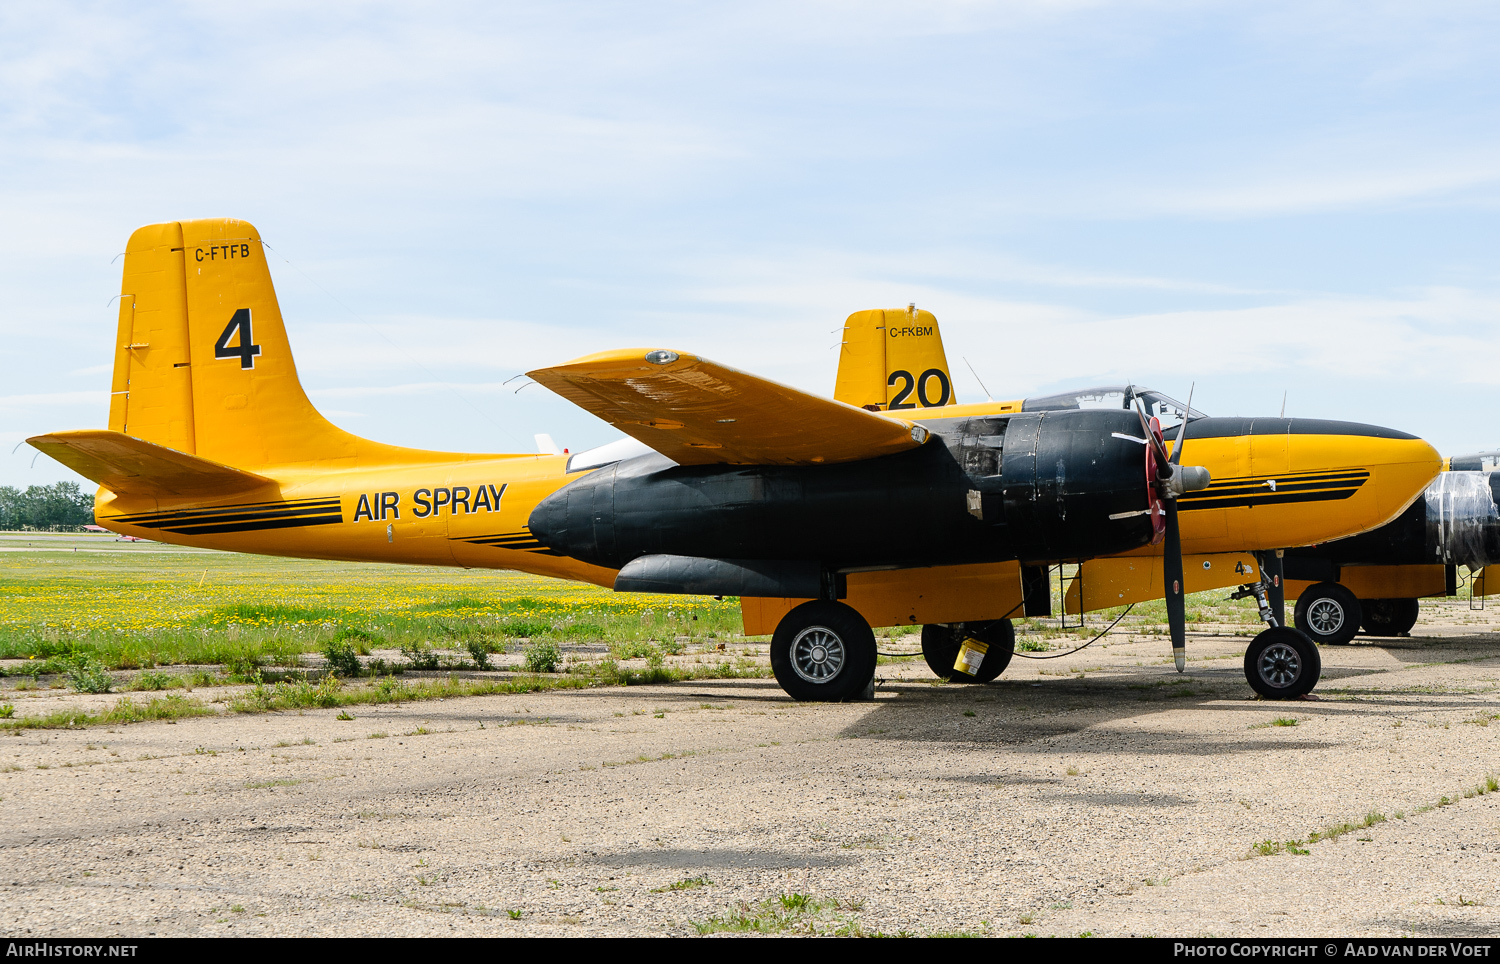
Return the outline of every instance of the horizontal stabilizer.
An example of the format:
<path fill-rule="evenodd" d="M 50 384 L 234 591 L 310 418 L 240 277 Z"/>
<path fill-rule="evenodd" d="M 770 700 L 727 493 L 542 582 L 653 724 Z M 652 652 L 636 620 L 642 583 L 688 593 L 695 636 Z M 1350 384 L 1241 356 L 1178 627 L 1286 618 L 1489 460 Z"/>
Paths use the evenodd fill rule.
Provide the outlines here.
<path fill-rule="evenodd" d="M 928 438 L 926 430 L 912 423 L 806 393 L 695 356 L 662 350 L 626 349 L 587 356 L 559 366 L 527 372 L 531 378 L 680 464 L 814 464 L 856 461 L 915 448 Z"/>
<path fill-rule="evenodd" d="M 28 443 L 81 475 L 119 494 L 144 495 L 191 495 L 242 491 L 268 484 L 271 480 L 256 474 L 227 466 L 117 432 L 101 430 L 85 430 L 48 434 L 27 439 Z"/>

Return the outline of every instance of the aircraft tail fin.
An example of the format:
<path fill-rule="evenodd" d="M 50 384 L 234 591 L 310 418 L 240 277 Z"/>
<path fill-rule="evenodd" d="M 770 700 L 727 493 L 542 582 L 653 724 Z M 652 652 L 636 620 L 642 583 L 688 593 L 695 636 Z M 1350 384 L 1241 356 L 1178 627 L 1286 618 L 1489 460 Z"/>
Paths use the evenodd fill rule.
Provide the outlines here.
<path fill-rule="evenodd" d="M 938 324 L 933 313 L 910 306 L 906 309 L 869 310 L 852 313 L 845 322 L 834 399 L 873 411 L 892 411 L 943 406 L 957 403 Z"/>
<path fill-rule="evenodd" d="M 118 494 L 149 496 L 219 495 L 240 492 L 272 484 L 272 480 L 256 474 L 224 465 L 114 431 L 86 430 L 48 434 L 27 439 L 30 444 L 85 477 Z"/>
<path fill-rule="evenodd" d="M 330 424 L 313 406 L 299 383 L 260 236 L 250 223 L 232 219 L 206 219 L 149 225 L 135 231 L 126 248 L 109 423 L 109 430 L 223 465 L 245 467 L 305 464 L 329 466 L 351 461 L 362 448 L 375 446 Z"/>

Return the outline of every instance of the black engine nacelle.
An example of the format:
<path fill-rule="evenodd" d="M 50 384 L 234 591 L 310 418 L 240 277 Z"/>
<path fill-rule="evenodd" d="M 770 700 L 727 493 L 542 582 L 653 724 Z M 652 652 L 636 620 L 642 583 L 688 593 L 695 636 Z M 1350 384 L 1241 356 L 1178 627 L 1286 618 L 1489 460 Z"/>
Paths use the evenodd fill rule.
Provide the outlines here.
<path fill-rule="evenodd" d="M 925 421 L 934 438 L 910 452 L 857 462 L 812 466 L 681 466 L 657 454 L 642 456 L 599 469 L 563 487 L 535 507 L 528 524 L 533 534 L 550 548 L 588 563 L 616 569 L 641 556 L 660 554 L 718 559 L 816 562 L 829 570 L 954 564 L 1022 559 L 1032 561 L 1075 559 L 1121 552 L 1146 544 L 1151 538 L 1144 448 L 1139 420 L 1133 413 L 1107 410 Z"/>

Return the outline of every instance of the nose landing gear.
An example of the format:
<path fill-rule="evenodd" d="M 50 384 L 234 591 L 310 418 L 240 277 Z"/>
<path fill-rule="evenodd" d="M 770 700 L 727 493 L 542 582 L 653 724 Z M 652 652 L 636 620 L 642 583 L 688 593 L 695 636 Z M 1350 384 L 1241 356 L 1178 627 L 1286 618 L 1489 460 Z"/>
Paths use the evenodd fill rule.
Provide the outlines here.
<path fill-rule="evenodd" d="M 1315 687 L 1321 676 L 1321 657 L 1317 646 L 1308 634 L 1297 628 L 1284 625 L 1284 607 L 1281 582 L 1281 559 L 1272 553 L 1258 553 L 1260 565 L 1259 579 L 1241 587 L 1230 597 L 1235 599 L 1253 596 L 1257 602 L 1260 617 L 1269 627 L 1254 638 L 1247 649 L 1244 659 L 1244 671 L 1248 683 L 1261 697 L 1279 700 L 1294 699 L 1305 695 Z"/>

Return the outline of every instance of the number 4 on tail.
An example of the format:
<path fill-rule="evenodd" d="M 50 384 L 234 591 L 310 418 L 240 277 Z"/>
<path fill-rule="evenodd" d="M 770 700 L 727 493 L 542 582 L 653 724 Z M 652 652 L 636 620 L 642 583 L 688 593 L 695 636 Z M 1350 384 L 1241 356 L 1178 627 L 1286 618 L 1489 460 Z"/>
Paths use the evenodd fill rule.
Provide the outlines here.
<path fill-rule="evenodd" d="M 251 328 L 251 312 L 249 308 L 241 308 L 236 311 L 232 318 L 215 343 L 215 358 L 220 359 L 239 357 L 242 369 L 250 369 L 254 367 L 254 358 L 261 353 L 261 347 L 253 343 Z M 238 346 L 229 346 L 229 340 L 238 331 L 239 341 Z"/>

